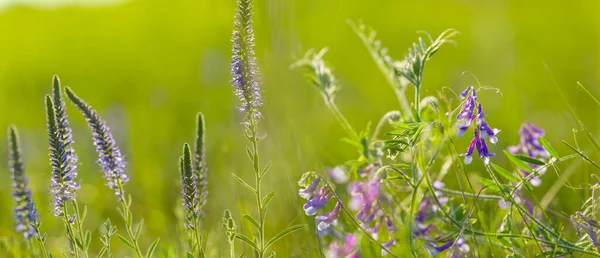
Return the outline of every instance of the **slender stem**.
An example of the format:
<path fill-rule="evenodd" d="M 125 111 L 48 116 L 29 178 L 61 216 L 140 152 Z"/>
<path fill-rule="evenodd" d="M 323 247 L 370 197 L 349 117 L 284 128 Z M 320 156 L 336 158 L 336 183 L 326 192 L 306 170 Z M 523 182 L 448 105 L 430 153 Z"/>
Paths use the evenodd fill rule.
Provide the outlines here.
<path fill-rule="evenodd" d="M 43 237 L 40 232 L 39 226 L 39 222 L 36 222 L 33 226 L 36 234 L 35 237 L 35 239 L 39 246 L 40 250 L 42 253 L 42 257 L 46 258 L 49 257 L 48 254 Z"/>
<path fill-rule="evenodd" d="M 38 236 L 37 238 L 36 236 L 36 241 L 37 241 L 39 246 L 42 253 L 42 256 L 45 258 L 49 257 L 48 254 L 47 250 L 46 249 L 44 241 L 42 240 L 40 236 Z"/>
<path fill-rule="evenodd" d="M 68 213 L 67 204 L 63 203 L 62 207 L 63 219 L 64 222 L 66 227 L 67 233 L 75 258 L 79 258 L 78 248 L 77 246 L 75 237 L 73 233 L 73 229 L 71 224 L 69 221 L 69 217 Z"/>
<path fill-rule="evenodd" d="M 325 102 L 327 106 L 332 112 L 342 127 L 348 135 L 352 140 L 360 141 L 359 137 L 358 136 L 348 121 L 338 108 L 334 101 L 327 98 L 328 97 L 323 97 L 325 98 Z"/>
<path fill-rule="evenodd" d="M 262 201 L 261 177 L 260 164 L 260 160 L 258 150 L 258 145 L 259 137 L 257 131 L 257 122 L 251 114 L 250 123 L 250 141 L 252 145 L 253 159 L 253 167 L 255 175 L 255 179 L 256 189 L 255 193 L 259 216 L 259 239 L 258 248 L 259 246 L 258 255 L 259 258 L 263 257 L 264 253 L 265 242 L 264 231 L 265 228 L 264 223 L 264 217 L 265 215 L 263 211 L 264 209 Z"/>
<path fill-rule="evenodd" d="M 197 216 L 194 216 L 194 231 L 195 245 L 197 249 L 195 249 L 195 252 L 198 254 L 199 258 L 202 251 L 202 238 L 200 237 L 199 230 L 199 224 L 200 224 L 198 219 Z"/>
<path fill-rule="evenodd" d="M 422 121 L 420 115 L 420 97 L 421 85 L 415 85 L 415 104 L 414 102 L 415 109 L 415 113 L 417 122 L 421 122 Z"/>
<path fill-rule="evenodd" d="M 75 210 L 76 218 L 75 216 L 75 221 L 77 228 L 79 238 L 82 244 L 82 257 L 87 258 L 88 257 L 87 246 L 85 242 L 84 234 L 82 225 L 83 223 L 82 219 L 80 215 L 79 207 L 76 200 L 73 200 L 72 203 Z"/>
<path fill-rule="evenodd" d="M 405 95 L 405 88 L 401 89 L 399 87 L 395 87 L 394 91 L 395 91 L 396 94 L 401 108 L 405 118 L 412 118 L 412 113 L 409 105 Z"/>
<path fill-rule="evenodd" d="M 126 218 L 131 217 L 132 217 L 132 213 L 130 209 L 130 206 L 125 199 L 123 185 L 120 179 L 117 179 L 117 184 L 120 195 L 121 200 L 119 200 L 119 201 L 121 205 L 123 218 L 125 222 L 126 226 L 126 229 L 129 239 L 133 245 L 137 256 L 141 258 L 143 258 L 144 257 L 140 249 L 137 236 L 133 233 L 132 228 L 133 226 L 131 222 Z"/>

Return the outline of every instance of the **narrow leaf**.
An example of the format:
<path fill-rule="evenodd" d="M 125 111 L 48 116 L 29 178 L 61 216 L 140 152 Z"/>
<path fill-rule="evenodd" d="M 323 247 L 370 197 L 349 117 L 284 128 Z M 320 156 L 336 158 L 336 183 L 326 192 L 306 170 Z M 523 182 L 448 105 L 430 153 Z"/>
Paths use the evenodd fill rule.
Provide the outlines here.
<path fill-rule="evenodd" d="M 152 257 L 155 250 L 159 241 L 160 241 L 160 238 L 157 238 L 149 247 L 146 253 L 146 258 L 150 258 Z"/>
<path fill-rule="evenodd" d="M 533 170 L 528 164 L 521 160 L 516 157 L 512 154 L 505 150 L 504 152 L 507 157 L 511 163 L 513 163 L 516 167 L 524 170 L 530 173 L 534 172 L 533 171 Z"/>
<path fill-rule="evenodd" d="M 294 232 L 303 228 L 305 226 L 302 224 L 298 224 L 300 225 L 294 225 L 282 231 L 270 240 L 268 242 L 265 248 L 266 249 L 278 241 L 282 238 Z"/>
<path fill-rule="evenodd" d="M 272 191 L 262 199 L 263 209 L 267 209 L 266 208 L 275 195 L 275 191 Z"/>
<path fill-rule="evenodd" d="M 529 157 L 521 155 L 515 155 L 515 157 L 521 160 L 532 164 L 542 166 L 546 164 L 544 162 L 537 159 L 536 159 Z"/>
<path fill-rule="evenodd" d="M 540 136 L 539 140 L 543 147 L 548 151 L 551 156 L 555 158 L 559 158 L 559 154 L 558 153 L 545 138 L 541 137 Z"/>
<path fill-rule="evenodd" d="M 141 219 L 137 226 L 135 233 L 135 238 L 138 238 L 140 234 L 143 227 L 144 221 L 145 220 Z"/>
<path fill-rule="evenodd" d="M 520 182 L 520 179 L 515 176 L 511 173 L 506 170 L 500 166 L 493 163 L 491 163 L 492 168 L 499 174 L 506 179 L 513 182 Z"/>
<path fill-rule="evenodd" d="M 233 173 L 232 172 L 233 177 L 241 184 L 245 187 L 252 191 L 252 192 L 256 192 L 256 190 L 242 179 Z"/>
<path fill-rule="evenodd" d="M 246 219 L 252 224 L 256 227 L 256 229 L 260 230 L 260 226 L 258 222 L 251 216 L 249 214 L 245 214 L 242 216 Z"/>
<path fill-rule="evenodd" d="M 258 245 L 249 238 L 247 236 L 240 234 L 236 234 L 235 236 L 238 240 L 242 241 L 251 246 L 254 250 L 259 251 L 260 251 L 260 248 L 259 250 Z"/>
<path fill-rule="evenodd" d="M 116 234 L 117 238 L 126 245 L 130 248 L 134 250 L 136 249 L 134 245 L 127 240 L 126 238 L 119 234 Z"/>

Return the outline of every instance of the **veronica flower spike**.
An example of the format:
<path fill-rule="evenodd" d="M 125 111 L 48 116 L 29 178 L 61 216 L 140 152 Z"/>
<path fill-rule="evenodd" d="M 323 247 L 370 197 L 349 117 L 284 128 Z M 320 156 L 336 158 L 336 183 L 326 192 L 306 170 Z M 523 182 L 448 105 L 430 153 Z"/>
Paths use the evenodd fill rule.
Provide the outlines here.
<path fill-rule="evenodd" d="M 139 234 L 133 232 L 140 232 L 141 226 L 134 229 L 131 208 L 131 201 L 125 200 L 124 184 L 128 182 L 129 178 L 125 172 L 126 168 L 126 163 L 124 157 L 121 152 L 106 123 L 92 107 L 79 97 L 68 87 L 66 87 L 66 94 L 71 101 L 81 112 L 87 121 L 93 135 L 93 142 L 96 147 L 98 158 L 97 162 L 100 166 L 106 180 L 106 184 L 110 189 L 114 191 L 118 201 L 121 205 L 120 212 L 125 222 L 130 243 L 129 247 L 135 251 L 138 257 L 145 257 L 139 245 Z M 157 239 L 150 246 L 155 246 L 159 240 Z"/>
<path fill-rule="evenodd" d="M 123 202 L 124 198 L 124 194 L 123 185 L 130 179 L 125 173 L 126 163 L 122 154 L 108 127 L 105 122 L 92 107 L 79 97 L 68 87 L 66 89 L 66 93 L 69 98 L 82 113 L 86 119 L 93 135 L 94 144 L 99 157 L 97 161 L 101 168 L 105 178 L 107 181 L 106 185 L 111 189 L 114 190 L 118 200 Z"/>

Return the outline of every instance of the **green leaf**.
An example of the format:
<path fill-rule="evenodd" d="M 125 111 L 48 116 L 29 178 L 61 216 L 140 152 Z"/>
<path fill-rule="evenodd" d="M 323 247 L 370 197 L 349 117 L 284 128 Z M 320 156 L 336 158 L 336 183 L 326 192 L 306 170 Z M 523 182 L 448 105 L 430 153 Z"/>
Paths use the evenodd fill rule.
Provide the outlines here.
<path fill-rule="evenodd" d="M 253 152 L 250 147 L 246 147 L 246 152 L 250 160 L 253 160 L 254 159 L 254 155 Z"/>
<path fill-rule="evenodd" d="M 499 174 L 506 179 L 513 182 L 520 182 L 520 179 L 515 176 L 514 175 L 498 165 L 491 163 L 491 167 Z"/>
<path fill-rule="evenodd" d="M 542 161 L 529 157 L 521 155 L 515 155 L 515 157 L 519 159 L 528 163 L 530 163 L 535 165 L 542 166 L 546 164 Z"/>
<path fill-rule="evenodd" d="M 513 163 L 516 167 L 524 170 L 530 173 L 534 172 L 533 171 L 533 170 L 528 164 L 523 161 L 519 159 L 514 155 L 505 150 L 504 152 L 507 157 L 511 163 Z"/>
<path fill-rule="evenodd" d="M 88 230 L 87 230 L 84 237 L 84 246 L 86 250 L 87 248 L 87 246 L 88 248 L 91 241 L 91 232 Z"/>
<path fill-rule="evenodd" d="M 117 238 L 126 245 L 130 248 L 134 250 L 136 249 L 134 245 L 130 242 L 126 238 L 119 234 L 116 234 Z"/>
<path fill-rule="evenodd" d="M 488 191 L 497 192 L 501 192 L 501 190 L 499 186 L 492 180 L 482 177 L 477 177 L 478 180 L 485 186 L 490 190 Z"/>
<path fill-rule="evenodd" d="M 360 149 L 362 149 L 362 147 L 361 143 L 351 139 L 347 138 L 342 138 L 341 141 L 349 144 Z"/>
<path fill-rule="evenodd" d="M 298 224 L 300 225 L 294 225 L 282 231 L 270 240 L 268 242 L 266 246 L 265 245 L 265 249 L 267 249 L 272 245 L 278 241 L 282 238 L 294 232 L 303 228 L 305 226 L 302 224 Z"/>
<path fill-rule="evenodd" d="M 99 258 L 101 258 L 106 252 L 106 248 L 107 247 L 103 246 L 98 253 L 96 257 Z"/>
<path fill-rule="evenodd" d="M 157 238 L 149 247 L 146 253 L 146 258 L 150 258 L 152 257 L 155 250 L 157 246 L 160 239 L 161 238 Z"/>
<path fill-rule="evenodd" d="M 232 172 L 233 177 L 241 184 L 245 187 L 249 189 L 250 191 L 255 192 L 256 192 L 256 190 L 242 179 L 233 173 Z"/>
<path fill-rule="evenodd" d="M 235 238 L 251 246 L 254 250 L 259 251 L 260 251 L 257 244 L 249 238 L 246 236 L 241 234 L 237 234 L 236 233 Z"/>
<path fill-rule="evenodd" d="M 266 209 L 268 205 L 275 195 L 275 191 L 272 191 L 262 199 L 263 209 Z"/>
<path fill-rule="evenodd" d="M 143 227 L 144 221 L 145 220 L 141 219 L 137 226 L 135 233 L 135 238 L 138 238 L 140 234 Z"/>
<path fill-rule="evenodd" d="M 187 253 L 187 258 L 195 258 L 194 255 L 190 252 Z"/>
<path fill-rule="evenodd" d="M 268 172 L 272 165 L 272 161 L 269 161 L 267 164 L 262 170 L 260 174 L 260 178 L 263 178 L 266 173 Z"/>
<path fill-rule="evenodd" d="M 558 153 L 545 138 L 541 137 L 540 136 L 539 140 L 543 147 L 548 151 L 551 156 L 558 159 L 559 158 L 559 154 Z"/>
<path fill-rule="evenodd" d="M 251 224 L 255 226 L 256 229 L 260 230 L 260 226 L 258 222 L 250 215 L 248 214 L 244 214 L 243 217 L 244 218 L 248 220 Z"/>
<path fill-rule="evenodd" d="M 79 248 L 83 249 L 83 245 L 80 239 L 76 237 L 74 237 L 75 242 L 76 244 Z"/>

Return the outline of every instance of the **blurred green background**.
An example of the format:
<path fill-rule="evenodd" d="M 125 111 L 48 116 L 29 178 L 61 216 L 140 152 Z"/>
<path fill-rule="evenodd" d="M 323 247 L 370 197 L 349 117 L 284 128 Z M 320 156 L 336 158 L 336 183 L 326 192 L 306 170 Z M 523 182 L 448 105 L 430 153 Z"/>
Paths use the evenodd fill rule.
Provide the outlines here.
<path fill-rule="evenodd" d="M 526 120 L 546 129 L 547 137 L 563 155 L 570 152 L 559 141 L 573 139 L 571 128 L 576 126 L 552 81 L 553 77 L 590 131 L 595 135 L 599 133 L 598 107 L 575 83 L 579 81 L 600 97 L 600 1 L 486 1 L 464 0 L 447 1 L 273 0 L 255 0 L 256 51 L 263 74 L 265 103 L 263 128 L 268 136 L 262 147 L 264 158 L 275 162 L 265 186 L 278 192 L 269 214 L 268 235 L 291 224 L 307 221 L 298 198 L 296 181 L 303 172 L 334 166 L 354 157 L 353 150 L 339 140 L 344 134 L 324 105 L 317 91 L 307 84 L 299 72 L 288 70 L 288 65 L 310 48 L 331 48 L 325 58 L 333 68 L 343 87 L 337 98 L 340 107 L 355 128 L 363 128 L 368 121 L 376 122 L 385 112 L 398 108 L 393 92 L 346 20 L 361 20 L 378 31 L 378 36 L 396 59 L 400 59 L 418 35 L 416 31 L 425 30 L 434 36 L 448 28 L 460 30 L 456 46 L 445 46 L 428 64 L 424 81 L 424 95 L 435 95 L 446 86 L 457 91 L 478 83 L 467 72 L 474 73 L 482 84 L 499 88 L 502 94 L 487 91 L 481 94 L 490 125 L 502 129 L 499 145 L 492 147 L 496 152 L 518 142 L 518 126 Z M 20 129 L 27 169 L 45 231 L 49 232 L 49 245 L 55 250 L 64 250 L 63 227 L 50 213 L 48 191 L 50 172 L 48 157 L 43 95 L 49 93 L 52 75 L 56 74 L 104 116 L 127 157 L 131 180 L 125 187 L 132 196 L 135 218 L 145 218 L 144 246 L 160 235 L 163 250 L 176 241 L 178 227 L 174 210 L 179 203 L 178 160 L 183 142 L 193 142 L 195 113 L 202 110 L 206 114 L 210 196 L 207 208 L 207 227 L 210 231 L 214 250 L 227 250 L 220 220 L 223 210 L 230 207 L 235 213 L 253 211 L 251 196 L 231 178 L 231 172 L 251 179 L 236 99 L 229 83 L 230 40 L 235 6 L 235 0 L 114 1 L 87 3 L 72 1 L 4 1 L 0 10 L 0 129 L 14 123 Z M 98 229 L 107 217 L 119 222 L 114 195 L 103 183 L 87 126 L 73 105 L 67 105 L 81 164 L 79 176 L 82 185 L 79 200 L 90 209 L 86 225 L 98 236 Z M 13 235 L 12 206 L 6 148 L 0 150 L 0 236 Z M 274 250 L 280 254 L 300 253 L 302 245 L 314 246 L 313 232 L 305 231 L 284 239 Z M 562 189 L 553 202 L 554 208 L 568 214 L 579 208 L 585 192 Z M 583 174 L 575 173 L 571 180 L 574 185 L 585 181 Z M 590 150 L 583 134 L 578 133 L 581 149 Z M 469 139 L 456 139 L 459 150 L 467 146 Z M 542 180 L 552 182 L 557 175 L 549 172 Z M 535 190 L 542 194 L 549 187 L 548 183 Z M 475 164 L 470 172 L 477 173 L 479 167 Z M 7 146 L 3 129 L 2 145 Z M 124 248 L 115 240 L 118 249 Z M 543 64 L 551 69 L 551 76 Z"/>

